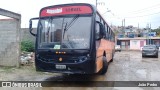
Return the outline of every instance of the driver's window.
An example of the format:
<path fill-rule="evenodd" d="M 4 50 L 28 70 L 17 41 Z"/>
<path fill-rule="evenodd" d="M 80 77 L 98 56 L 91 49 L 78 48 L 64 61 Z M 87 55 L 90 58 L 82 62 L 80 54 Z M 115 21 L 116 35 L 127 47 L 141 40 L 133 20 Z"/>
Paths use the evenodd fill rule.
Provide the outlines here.
<path fill-rule="evenodd" d="M 98 23 L 96 23 L 96 27 L 95 32 L 96 36 L 96 40 L 100 38 L 100 28 Z"/>
<path fill-rule="evenodd" d="M 100 27 L 98 23 L 96 23 L 95 31 L 96 39 L 97 41 L 100 37 Z M 99 18 L 98 14 L 96 14 L 96 21 L 100 22 L 100 16 Z"/>

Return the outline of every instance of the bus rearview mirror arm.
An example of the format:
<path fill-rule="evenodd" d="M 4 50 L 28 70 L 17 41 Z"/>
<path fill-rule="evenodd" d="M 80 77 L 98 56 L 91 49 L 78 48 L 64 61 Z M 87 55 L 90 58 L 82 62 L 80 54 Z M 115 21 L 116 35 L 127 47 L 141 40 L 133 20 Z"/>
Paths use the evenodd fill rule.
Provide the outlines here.
<path fill-rule="evenodd" d="M 30 19 L 29 24 L 29 33 L 30 31 L 31 35 L 36 36 L 36 34 L 32 32 L 33 28 L 32 27 L 32 20 L 36 19 L 38 18 L 32 18 L 34 19 Z"/>

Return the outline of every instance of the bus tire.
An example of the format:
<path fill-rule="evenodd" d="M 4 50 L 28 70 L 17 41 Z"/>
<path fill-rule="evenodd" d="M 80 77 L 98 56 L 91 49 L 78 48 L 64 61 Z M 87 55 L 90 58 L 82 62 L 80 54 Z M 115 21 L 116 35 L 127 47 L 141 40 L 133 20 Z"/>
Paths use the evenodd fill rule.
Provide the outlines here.
<path fill-rule="evenodd" d="M 113 59 L 114 55 L 112 53 L 112 60 L 111 58 L 110 62 L 113 62 Z"/>
<path fill-rule="evenodd" d="M 103 56 L 103 66 L 99 73 L 100 75 L 104 75 L 107 71 L 108 67 L 108 63 L 106 58 L 107 57 Z"/>
<path fill-rule="evenodd" d="M 113 62 L 113 58 L 109 61 L 112 62 Z"/>

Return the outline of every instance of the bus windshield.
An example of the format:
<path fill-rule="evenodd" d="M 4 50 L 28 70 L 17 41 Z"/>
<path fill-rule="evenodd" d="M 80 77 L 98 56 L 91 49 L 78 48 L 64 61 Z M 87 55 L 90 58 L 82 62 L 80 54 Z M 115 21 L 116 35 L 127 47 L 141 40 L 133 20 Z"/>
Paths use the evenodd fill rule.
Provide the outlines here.
<path fill-rule="evenodd" d="M 87 16 L 84 17 L 76 15 L 72 17 L 52 17 L 44 18 L 40 20 L 39 29 L 40 31 L 38 41 L 39 39 L 39 48 L 56 49 L 89 49 L 90 44 L 90 40 L 91 24 L 91 17 Z"/>

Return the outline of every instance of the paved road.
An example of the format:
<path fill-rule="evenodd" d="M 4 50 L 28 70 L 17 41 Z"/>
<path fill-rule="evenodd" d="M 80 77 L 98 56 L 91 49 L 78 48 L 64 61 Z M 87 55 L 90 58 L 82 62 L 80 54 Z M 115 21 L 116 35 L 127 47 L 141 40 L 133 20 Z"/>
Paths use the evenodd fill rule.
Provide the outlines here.
<path fill-rule="evenodd" d="M 138 81 L 136 80 L 143 81 L 153 81 L 158 80 L 160 81 L 159 74 L 160 76 L 160 58 L 155 58 L 151 57 L 142 58 L 141 53 L 142 52 L 134 51 L 135 52 L 131 51 L 123 51 L 125 52 L 121 51 L 123 52 L 116 52 L 115 57 L 115 58 L 114 62 L 110 64 L 108 72 L 107 72 L 105 80 L 110 81 Z M 158 56 L 160 57 L 160 55 Z"/>

